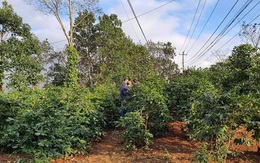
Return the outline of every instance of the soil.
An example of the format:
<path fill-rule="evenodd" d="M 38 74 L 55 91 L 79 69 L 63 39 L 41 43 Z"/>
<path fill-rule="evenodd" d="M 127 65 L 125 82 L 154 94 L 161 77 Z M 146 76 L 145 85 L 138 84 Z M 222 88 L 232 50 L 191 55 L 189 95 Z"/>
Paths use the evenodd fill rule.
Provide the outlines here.
<path fill-rule="evenodd" d="M 153 138 L 153 144 L 147 149 L 138 149 L 132 152 L 126 152 L 123 147 L 122 140 L 120 133 L 123 131 L 119 129 L 111 129 L 107 131 L 107 133 L 102 141 L 93 142 L 90 153 L 87 155 L 75 156 L 75 157 L 52 160 L 52 163 L 181 163 L 190 163 L 193 157 L 193 153 L 201 148 L 201 143 L 197 141 L 190 140 L 188 136 L 183 133 L 180 128 L 184 123 L 176 121 L 178 122 L 173 122 L 168 125 L 169 130 L 166 134 L 159 138 Z M 260 163 L 260 153 L 256 151 L 258 150 L 257 143 L 254 141 L 252 141 L 251 146 L 231 144 L 231 150 L 235 150 L 239 152 L 236 156 L 228 156 L 226 163 Z M 236 137 L 244 137 L 251 138 L 250 133 L 247 133 L 242 127 L 234 133 Z M 0 155 L 0 163 L 9 163 L 16 162 L 13 157 L 6 155 Z"/>

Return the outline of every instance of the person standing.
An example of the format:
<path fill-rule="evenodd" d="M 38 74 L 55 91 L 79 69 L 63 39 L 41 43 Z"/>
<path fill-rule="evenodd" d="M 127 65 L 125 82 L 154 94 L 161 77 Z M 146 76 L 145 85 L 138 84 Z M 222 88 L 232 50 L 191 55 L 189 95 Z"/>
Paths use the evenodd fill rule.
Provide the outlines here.
<path fill-rule="evenodd" d="M 120 91 L 121 103 L 121 107 L 120 116 L 124 116 L 125 115 L 127 111 L 126 112 L 123 106 L 126 101 L 126 99 L 129 95 L 129 92 L 128 91 L 131 86 L 130 85 L 130 81 L 128 79 L 124 79 L 124 80 L 120 87 Z"/>
<path fill-rule="evenodd" d="M 127 85 L 128 81 L 128 80 L 126 77 L 120 86 L 120 90 L 121 104 L 122 106 L 122 102 L 125 100 L 126 96 L 126 92 L 128 89 Z"/>

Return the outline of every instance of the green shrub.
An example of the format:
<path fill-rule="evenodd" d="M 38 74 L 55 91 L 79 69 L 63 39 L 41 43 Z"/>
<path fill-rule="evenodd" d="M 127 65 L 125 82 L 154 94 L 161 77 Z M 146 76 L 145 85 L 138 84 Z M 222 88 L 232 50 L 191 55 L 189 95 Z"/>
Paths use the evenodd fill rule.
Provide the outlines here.
<path fill-rule="evenodd" d="M 255 93 L 251 93 L 247 95 L 245 95 L 237 96 L 234 103 L 235 106 L 237 111 L 236 114 L 236 122 L 237 124 L 246 126 L 246 127 L 248 131 L 252 131 L 252 137 L 258 141 L 260 141 L 260 97 L 260 93 L 259 91 Z"/>
<path fill-rule="evenodd" d="M 111 127 L 115 126 L 115 122 L 118 121 L 119 117 L 119 96 L 119 91 L 116 87 L 115 84 L 104 84 L 102 85 L 94 86 L 91 91 L 91 95 L 89 97 L 97 110 L 102 114 L 103 120 L 105 122 L 106 126 L 103 127 Z"/>
<path fill-rule="evenodd" d="M 211 88 L 207 88 L 205 89 L 197 90 L 196 94 L 200 96 L 194 96 L 195 98 L 191 108 L 189 116 L 186 121 L 188 130 L 188 132 L 193 138 L 207 142 L 202 150 L 196 152 L 196 158 L 203 162 L 209 158 L 213 160 L 213 162 L 224 162 L 229 152 L 229 147 L 233 136 L 230 131 L 236 128 L 235 108 L 233 107 L 233 103 L 232 94 L 228 93 L 224 94 L 218 94 L 217 91 Z"/>
<path fill-rule="evenodd" d="M 1 123 L 5 123 L 4 130 L 0 131 L 0 139 L 1 145 L 9 149 L 31 154 L 32 154 L 36 157 L 56 157 L 64 155 L 69 155 L 88 152 L 89 146 L 92 140 L 102 137 L 104 133 L 104 129 L 103 126 L 105 126 L 102 115 L 95 107 L 87 95 L 91 93 L 87 89 L 81 88 L 67 89 L 69 88 L 49 88 L 46 90 L 36 90 L 38 91 L 29 90 L 22 92 L 14 92 L 1 96 L 3 100 L 13 97 L 13 103 L 11 99 L 0 105 L 0 109 L 6 111 L 5 118 Z M 8 103 L 9 107 L 5 107 Z"/>
<path fill-rule="evenodd" d="M 143 117 L 146 117 L 146 121 L 147 129 L 155 136 L 159 136 L 164 133 L 167 129 L 167 123 L 171 121 L 173 119 L 172 118 L 167 107 L 165 100 L 164 90 L 165 86 L 164 87 L 164 82 L 162 81 L 158 78 L 155 77 L 151 79 L 138 84 L 133 86 L 130 90 L 130 97 L 125 101 L 127 101 L 124 107 L 125 110 L 130 111 L 138 111 L 141 113 Z M 161 83 L 160 87 L 158 85 Z"/>
<path fill-rule="evenodd" d="M 166 90 L 167 98 L 167 108 L 168 106 L 170 112 L 174 119 L 179 120 L 184 120 L 189 116 L 189 112 L 193 98 L 192 92 L 193 93 L 194 92 L 201 87 L 205 86 L 203 85 L 208 85 L 209 81 L 207 79 L 205 75 L 205 71 L 200 69 L 197 70 L 191 69 L 188 72 L 188 74 L 180 76 L 171 80 L 171 81 L 167 86 Z"/>
<path fill-rule="evenodd" d="M 125 115 L 125 117 L 121 117 L 120 120 L 120 126 L 124 127 L 123 136 L 123 138 L 124 146 L 127 151 L 131 151 L 135 149 L 137 147 L 142 147 L 147 146 L 151 144 L 151 138 L 154 136 L 146 129 L 145 120 L 140 113 L 141 112 L 130 112 Z"/>

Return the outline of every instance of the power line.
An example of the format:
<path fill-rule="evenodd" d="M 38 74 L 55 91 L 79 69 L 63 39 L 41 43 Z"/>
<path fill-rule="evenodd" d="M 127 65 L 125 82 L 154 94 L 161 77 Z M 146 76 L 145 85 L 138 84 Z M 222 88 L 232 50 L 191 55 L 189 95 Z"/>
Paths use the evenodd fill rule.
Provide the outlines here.
<path fill-rule="evenodd" d="M 201 0 L 199 0 L 199 2 L 196 9 L 195 13 L 193 17 L 192 22 L 189 29 L 188 33 L 182 46 L 180 51 L 182 51 L 183 47 L 185 46 L 186 42 L 191 30 L 191 26 L 192 27 L 196 16 L 198 11 L 199 5 L 200 7 Z"/>
<path fill-rule="evenodd" d="M 172 0 L 166 3 L 151 10 L 137 16 L 138 17 L 140 17 L 154 11 L 167 5 L 173 2 L 174 1 L 176 0 Z M 128 18 L 129 19 L 121 22 L 124 23 L 132 20 L 136 18 L 134 17 L 135 18 L 129 18 L 131 19 Z"/>
<path fill-rule="evenodd" d="M 173 2 L 174 1 L 176 0 L 172 0 L 164 4 L 153 9 L 141 14 L 137 16 L 136 17 L 140 17 L 147 14 L 152 12 L 165 6 Z M 124 6 L 123 5 L 122 0 L 119 1 L 121 1 L 121 5 L 122 5 L 125 12 L 127 16 L 128 20 L 122 21 L 122 23 L 124 23 L 135 19 L 135 17 L 134 18 L 129 18 L 129 17 L 126 11 Z M 52 42 L 49 44 L 54 44 L 66 41 L 68 40 L 65 39 L 63 40 Z M 138 39 L 139 39 L 137 34 L 132 24 L 131 22 L 131 24 L 133 29 Z"/>
<path fill-rule="evenodd" d="M 230 39 L 226 42 L 225 43 L 224 45 L 223 43 L 223 47 L 228 44 L 228 43 L 234 39 L 235 39 L 238 34 L 238 33 L 235 35 Z M 204 61 L 203 59 L 200 63 L 197 64 L 198 66 L 202 64 L 206 59 L 207 61 L 211 56 L 212 55 L 208 56 Z M 218 51 L 222 48 L 220 48 L 216 51 Z"/>
<path fill-rule="evenodd" d="M 210 37 L 208 40 L 207 38 L 207 40 L 202 47 L 201 49 L 200 47 L 200 49 L 192 58 L 187 61 L 188 62 L 192 62 L 193 60 L 193 63 L 197 61 L 194 61 L 196 56 L 199 55 L 198 58 L 201 58 L 201 54 L 202 54 L 204 53 L 199 53 L 206 45 L 214 35 L 217 31 L 219 28 L 223 23 L 234 8 L 238 2 L 238 0 L 237 0 L 229 11 L 226 15 L 222 21 L 218 26 Z M 213 40 L 207 48 L 206 46 L 206 50 L 211 44 L 212 46 Z"/>
<path fill-rule="evenodd" d="M 235 27 L 234 26 L 236 25 L 240 22 L 242 22 L 240 21 L 244 19 L 242 18 L 244 18 L 255 8 L 260 4 L 260 0 L 256 5 L 255 3 L 255 6 L 248 11 L 238 22 L 234 25 L 233 26 L 232 28 L 227 31 L 225 34 L 226 34 L 231 31 L 231 29 Z M 231 41 L 231 40 L 235 38 L 235 36 L 236 36 L 242 31 L 240 30 L 237 34 L 224 44 L 219 48 L 219 50 L 225 46 L 226 44 L 227 43 Z M 260 10 L 260 9 L 258 10 L 259 12 Z"/>
<path fill-rule="evenodd" d="M 64 39 L 62 40 L 49 43 L 50 44 L 54 44 L 62 42 L 67 41 L 67 39 Z"/>
<path fill-rule="evenodd" d="M 147 38 L 146 37 L 140 24 L 135 13 L 130 1 L 131 0 L 127 0 L 132 11 L 134 15 L 140 29 L 144 37 L 147 44 L 148 44 Z"/>
<path fill-rule="evenodd" d="M 200 20 L 202 14 L 204 10 L 205 5 L 207 1 L 208 0 L 204 0 L 204 4 L 203 5 L 199 16 L 195 26 L 193 30 L 189 40 L 185 48 L 184 47 L 184 51 L 185 51 L 189 44 L 192 38 L 197 27 L 198 23 Z"/>
<path fill-rule="evenodd" d="M 212 33 L 209 39 L 207 39 L 207 40 L 196 54 L 186 62 L 190 62 L 190 61 L 194 60 L 194 59 L 205 46 L 217 31 L 223 23 L 234 8 L 238 2 L 240 0 L 237 0 L 233 5 L 232 7 L 226 15 L 218 26 L 213 33 L 213 35 Z"/>
<path fill-rule="evenodd" d="M 172 0 L 164 4 L 153 9 L 139 15 L 136 17 L 140 17 L 147 14 L 152 12 L 165 6 L 173 2 L 174 1 L 176 0 Z M 129 19 L 121 22 L 124 23 L 132 20 L 136 18 L 135 17 L 133 18 L 129 18 L 129 17 L 125 9 L 121 0 L 120 0 L 123 7 L 125 11 L 128 18 Z M 66 41 L 68 40 L 65 39 L 63 40 L 52 42 L 49 44 L 54 44 Z M 136 31 L 134 29 L 134 31 L 136 34 L 137 35 Z M 131 24 L 133 27 L 132 23 Z M 137 37 L 139 40 L 138 36 Z"/>
<path fill-rule="evenodd" d="M 250 0 L 248 0 L 238 12 L 230 22 L 226 26 L 220 33 L 220 35 L 219 33 L 217 37 L 215 37 L 215 38 L 199 56 L 195 61 L 193 59 L 193 63 L 191 64 L 193 64 L 202 58 L 211 48 L 215 46 L 215 44 L 227 34 L 230 30 L 234 28 L 235 24 L 228 32 L 226 32 L 227 30 L 234 22 L 243 11 L 247 8 L 250 3 L 252 3 L 252 0 L 248 1 Z M 247 15 L 251 10 L 246 14 Z"/>
<path fill-rule="evenodd" d="M 231 41 L 237 36 L 239 35 L 239 34 L 242 30 L 243 29 L 239 30 L 239 32 L 238 32 L 231 38 L 221 46 L 218 50 L 222 49 L 225 45 Z M 256 20 L 259 16 L 260 18 L 260 14 L 259 14 L 249 22 L 249 24 Z M 248 11 L 246 15 L 250 12 L 257 6 L 259 5 L 260 1 L 252 8 L 250 9 L 252 10 Z M 198 65 L 202 64 L 202 63 L 204 60 L 203 61 L 198 64 Z M 256 13 L 260 11 L 260 9 L 256 12 Z M 211 55 L 206 59 L 207 60 Z M 243 19 L 245 17 L 244 15 Z M 241 18 L 240 21 L 242 20 Z"/>
<path fill-rule="evenodd" d="M 190 51 L 194 46 L 198 40 L 198 39 L 201 35 L 209 21 L 213 14 L 220 0 L 218 0 L 215 5 L 211 13 L 203 27 L 196 39 L 192 46 L 190 48 L 187 53 L 191 52 Z"/>
<path fill-rule="evenodd" d="M 138 40 L 140 40 L 138 36 L 134 27 L 133 26 L 132 22 L 130 20 L 131 27 L 132 27 L 135 34 Z M 120 0 L 122 6 L 126 14 L 128 19 L 129 19 L 129 17 L 125 8 L 122 2 L 122 0 Z"/>

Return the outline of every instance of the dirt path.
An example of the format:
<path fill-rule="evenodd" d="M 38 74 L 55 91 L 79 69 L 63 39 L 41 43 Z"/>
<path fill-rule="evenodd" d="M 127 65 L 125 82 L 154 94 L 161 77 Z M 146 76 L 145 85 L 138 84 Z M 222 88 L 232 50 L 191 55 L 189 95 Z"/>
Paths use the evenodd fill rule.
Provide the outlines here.
<path fill-rule="evenodd" d="M 109 130 L 104 138 L 104 140 L 100 142 L 94 142 L 91 150 L 88 156 L 80 156 L 74 157 L 68 160 L 60 159 L 53 161 L 56 163 L 181 163 L 190 163 L 192 159 L 194 152 L 200 148 L 200 143 L 196 141 L 189 140 L 187 136 L 183 134 L 179 127 L 183 124 L 180 122 L 173 122 L 169 124 L 169 132 L 160 138 L 156 138 L 153 140 L 153 144 L 148 150 L 142 149 L 137 150 L 131 153 L 124 152 L 122 144 L 121 145 L 122 140 L 118 130 Z M 257 148 L 256 144 L 252 144 L 252 146 L 248 147 L 244 145 L 237 146 L 233 144 L 232 149 L 237 149 L 244 153 L 239 155 L 235 157 L 229 157 L 227 161 L 229 163 L 260 163 L 260 156 L 257 156 Z"/>
<path fill-rule="evenodd" d="M 200 142 L 194 141 L 189 140 L 187 136 L 180 131 L 181 122 L 173 122 L 169 124 L 169 132 L 160 138 L 154 138 L 153 143 L 148 150 L 143 149 L 139 149 L 131 153 L 125 152 L 122 143 L 122 139 L 119 133 L 122 131 L 118 130 L 109 130 L 102 141 L 98 142 L 93 142 L 89 155 L 80 156 L 76 156 L 71 158 L 63 159 L 57 159 L 52 161 L 52 163 L 190 163 L 193 157 L 193 153 L 200 148 Z M 232 144 L 231 149 L 234 150 L 238 150 L 243 153 L 233 157 L 229 156 L 227 162 L 228 163 L 260 163 L 260 156 L 257 152 L 257 146 L 254 142 L 250 147 L 243 145 L 236 145 Z M 19 158 L 24 158 L 24 156 L 14 155 L 0 154 L 0 163 L 15 163 L 19 162 Z M 236 136 L 247 137 L 251 136 L 243 134 L 243 129 L 236 131 Z"/>

